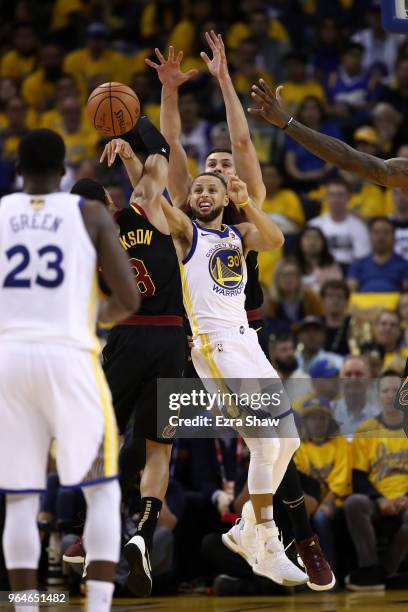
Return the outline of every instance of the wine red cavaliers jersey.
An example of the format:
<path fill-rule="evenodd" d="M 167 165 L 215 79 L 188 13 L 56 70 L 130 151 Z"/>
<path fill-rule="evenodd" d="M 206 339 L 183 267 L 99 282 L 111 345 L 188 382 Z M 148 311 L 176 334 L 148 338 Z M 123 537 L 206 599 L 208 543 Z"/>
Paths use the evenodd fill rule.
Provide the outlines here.
<path fill-rule="evenodd" d="M 142 208 L 135 205 L 131 206 L 118 212 L 115 216 L 116 222 L 119 228 L 119 241 L 126 252 L 133 268 L 136 281 L 142 297 L 142 302 L 137 314 L 130 318 L 143 321 L 142 317 L 169 317 L 168 325 L 176 324 L 171 317 L 183 317 L 184 313 L 179 265 L 175 248 L 171 236 L 164 234 L 149 222 Z M 146 324 L 151 324 L 150 320 L 146 318 Z"/>

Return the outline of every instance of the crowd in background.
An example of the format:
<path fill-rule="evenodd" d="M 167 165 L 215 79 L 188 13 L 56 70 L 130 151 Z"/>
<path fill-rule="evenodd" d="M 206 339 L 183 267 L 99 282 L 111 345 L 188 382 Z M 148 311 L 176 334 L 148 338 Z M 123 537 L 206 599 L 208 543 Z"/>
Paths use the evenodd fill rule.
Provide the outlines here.
<path fill-rule="evenodd" d="M 386 581 L 408 587 L 408 577 L 400 579 L 408 549 L 408 443 L 402 430 L 402 415 L 392 407 L 408 353 L 408 194 L 398 189 L 384 189 L 321 161 L 270 124 L 248 114 L 251 135 L 261 164 L 267 195 L 262 209 L 276 220 L 287 238 L 281 252 L 259 254 L 259 271 L 264 293 L 264 338 L 268 343 L 270 360 L 291 389 L 303 441 L 295 459 L 302 478 L 308 509 L 326 554 L 340 579 L 355 567 L 373 572 L 373 587 Z M 154 47 L 166 50 L 170 44 L 184 51 L 183 69 L 199 68 L 199 75 L 180 90 L 181 136 L 193 175 L 203 169 L 203 161 L 211 148 L 230 148 L 223 100 L 216 81 L 209 75 L 199 54 L 205 47 L 203 32 L 212 29 L 223 34 L 232 79 L 245 109 L 250 105 L 250 86 L 261 77 L 272 85 L 283 84 L 283 102 L 302 123 L 323 133 L 343 139 L 361 151 L 385 158 L 408 157 L 408 38 L 383 31 L 378 0 L 110 0 L 65 0 L 0 2 L 2 21 L 0 25 L 0 196 L 22 187 L 14 168 L 19 140 L 31 127 L 48 127 L 62 134 L 67 148 L 67 170 L 61 185 L 67 192 L 78 179 L 89 176 L 105 184 L 118 208 L 127 205 L 131 187 L 119 162 L 109 169 L 98 162 L 106 140 L 89 125 L 85 110 L 86 99 L 95 86 L 108 81 L 124 82 L 136 90 L 143 112 L 159 127 L 160 83 L 143 59 L 154 56 Z M 254 577 L 248 565 L 222 548 L 220 535 L 239 514 L 246 499 L 247 452 L 239 440 L 177 440 L 173 451 L 170 486 L 157 531 L 155 570 L 157 592 L 169 592 L 177 583 L 181 589 L 206 589 L 214 575 L 228 573 L 236 582 L 216 583 L 217 592 L 266 593 L 278 588 L 268 581 Z M 61 492 L 56 475 L 51 472 L 39 522 L 48 546 L 44 574 L 58 581 L 61 545 L 60 537 L 81 532 L 82 494 Z M 132 530 L 132 516 L 138 509 L 131 482 L 123 531 Z M 277 496 L 277 517 L 287 543 L 291 538 L 291 529 Z M 234 484 L 228 508 L 217 502 L 224 483 L 222 476 Z M 118 569 L 117 585 L 120 592 L 127 571 Z M 132 448 L 122 459 L 132 465 Z"/>

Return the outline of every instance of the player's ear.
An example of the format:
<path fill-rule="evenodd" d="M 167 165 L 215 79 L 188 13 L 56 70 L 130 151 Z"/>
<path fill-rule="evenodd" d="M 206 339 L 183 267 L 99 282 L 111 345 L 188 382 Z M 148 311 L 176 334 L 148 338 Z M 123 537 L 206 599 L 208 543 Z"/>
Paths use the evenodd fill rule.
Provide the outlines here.
<path fill-rule="evenodd" d="M 65 165 L 63 164 L 60 169 L 60 176 L 63 177 L 65 175 L 66 171 Z"/>
<path fill-rule="evenodd" d="M 226 191 L 224 198 L 223 206 L 225 207 L 228 206 L 229 202 L 229 197 L 227 192 Z"/>

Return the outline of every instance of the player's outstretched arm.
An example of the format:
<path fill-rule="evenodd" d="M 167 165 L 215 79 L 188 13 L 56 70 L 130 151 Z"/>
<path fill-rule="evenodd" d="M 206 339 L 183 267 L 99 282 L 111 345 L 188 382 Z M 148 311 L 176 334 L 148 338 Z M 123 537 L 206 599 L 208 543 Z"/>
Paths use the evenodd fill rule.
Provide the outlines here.
<path fill-rule="evenodd" d="M 137 157 L 129 143 L 119 137 L 108 142 L 105 146 L 104 150 L 100 159 L 100 163 L 106 162 L 109 168 L 111 167 L 115 160 L 118 154 L 124 165 L 133 188 L 137 185 L 143 173 L 143 164 Z"/>
<path fill-rule="evenodd" d="M 258 85 L 252 86 L 252 97 L 258 106 L 248 109 L 253 114 L 261 117 L 268 122 L 281 128 L 295 140 L 318 157 L 342 169 L 353 172 L 363 178 L 371 181 L 382 186 L 408 188 L 408 160 L 403 158 L 390 159 L 385 161 L 376 157 L 356 150 L 340 140 L 317 132 L 305 126 L 291 117 L 284 107 L 281 97 L 282 87 L 278 87 L 275 94 L 264 81 L 260 80 Z"/>
<path fill-rule="evenodd" d="M 188 80 L 194 77 L 198 72 L 195 68 L 183 73 L 180 66 L 183 55 L 181 50 L 175 59 L 174 54 L 174 48 L 170 45 L 167 61 L 158 49 L 155 50 L 159 63 L 146 59 L 146 64 L 155 69 L 162 84 L 160 119 L 160 126 L 163 134 L 170 146 L 169 170 L 168 179 L 168 190 L 173 204 L 178 207 L 183 207 L 186 202 L 192 180 L 188 170 L 187 155 L 180 141 L 181 129 L 181 120 L 178 105 L 178 88 Z"/>
<path fill-rule="evenodd" d="M 211 60 L 204 51 L 200 55 L 207 65 L 209 71 L 219 82 L 226 109 L 227 120 L 231 141 L 234 163 L 238 175 L 247 185 L 250 197 L 258 207 L 262 206 L 266 193 L 259 162 L 254 145 L 251 140 L 250 133 L 244 110 L 235 89 L 231 78 L 229 74 L 224 45 L 221 35 L 217 35 L 212 31 L 206 34 L 206 38 L 213 55 Z"/>
<path fill-rule="evenodd" d="M 138 310 L 140 303 L 140 293 L 134 280 L 134 276 L 128 259 L 117 238 L 117 229 L 111 216 L 101 202 L 91 200 L 87 200 L 81 208 L 85 225 L 96 250 L 98 258 L 98 266 L 103 269 L 104 278 L 113 294 L 105 301 L 100 304 L 99 321 L 105 323 L 121 320 Z"/>
<path fill-rule="evenodd" d="M 236 176 L 229 176 L 227 185 L 229 198 L 239 207 L 243 209 L 249 222 L 238 224 L 237 226 L 242 236 L 244 249 L 246 253 L 251 250 L 258 251 L 277 250 L 284 244 L 284 237 L 282 232 L 275 222 L 258 208 L 249 197 L 246 184 Z"/>

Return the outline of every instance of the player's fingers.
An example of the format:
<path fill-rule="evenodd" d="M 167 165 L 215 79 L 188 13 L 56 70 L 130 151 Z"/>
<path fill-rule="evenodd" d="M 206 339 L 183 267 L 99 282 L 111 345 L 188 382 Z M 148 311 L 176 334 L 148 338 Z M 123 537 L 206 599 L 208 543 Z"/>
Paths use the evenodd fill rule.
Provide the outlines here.
<path fill-rule="evenodd" d="M 225 47 L 222 36 L 221 34 L 218 34 L 218 39 L 220 46 L 221 47 L 223 51 L 225 51 Z"/>
<path fill-rule="evenodd" d="M 173 62 L 174 60 L 174 48 L 171 44 L 169 47 L 168 58 L 168 60 Z"/>
<path fill-rule="evenodd" d="M 259 79 L 259 82 L 261 87 L 265 93 L 273 97 L 275 96 L 275 95 L 270 87 L 267 82 L 263 79 Z"/>
<path fill-rule="evenodd" d="M 251 93 L 251 97 L 262 104 L 268 102 L 268 99 L 265 93 L 261 90 L 255 86 L 253 86 L 252 89 Z"/>
<path fill-rule="evenodd" d="M 275 94 L 276 98 L 280 104 L 283 104 L 282 95 L 283 90 L 284 86 L 282 85 L 281 85 L 277 87 L 276 92 Z"/>
<path fill-rule="evenodd" d="M 162 65 L 164 64 L 166 60 L 158 48 L 155 48 L 155 52 L 157 57 Z"/>
<path fill-rule="evenodd" d="M 219 45 L 218 37 L 214 31 L 215 30 L 211 30 L 210 33 L 210 35 L 215 47 L 218 47 Z"/>
<path fill-rule="evenodd" d="M 209 46 L 213 52 L 214 52 L 216 48 L 212 39 L 209 32 L 206 32 L 205 35 L 205 37 Z"/>
<path fill-rule="evenodd" d="M 100 158 L 100 163 L 102 163 L 106 157 L 107 155 L 107 149 L 108 145 L 106 145 L 104 149 Z"/>
<path fill-rule="evenodd" d="M 154 62 L 148 58 L 145 58 L 145 62 L 148 66 L 157 70 L 160 66 L 160 65 Z"/>
<path fill-rule="evenodd" d="M 261 107 L 265 104 L 266 100 L 262 96 L 257 93 L 253 91 L 251 94 L 252 99 Z"/>
<path fill-rule="evenodd" d="M 262 109 L 252 107 L 248 107 L 247 111 L 251 114 L 255 116 L 263 116 L 263 112 Z"/>
<path fill-rule="evenodd" d="M 177 55 L 176 59 L 176 63 L 179 64 L 180 64 L 183 58 L 183 52 L 181 49 Z"/>
<path fill-rule="evenodd" d="M 211 61 L 206 52 L 202 52 L 201 51 L 200 56 L 207 65 L 207 66 L 210 65 Z"/>
<path fill-rule="evenodd" d="M 185 73 L 186 80 L 188 80 L 195 77 L 198 73 L 199 72 L 198 69 L 191 69 Z"/>

